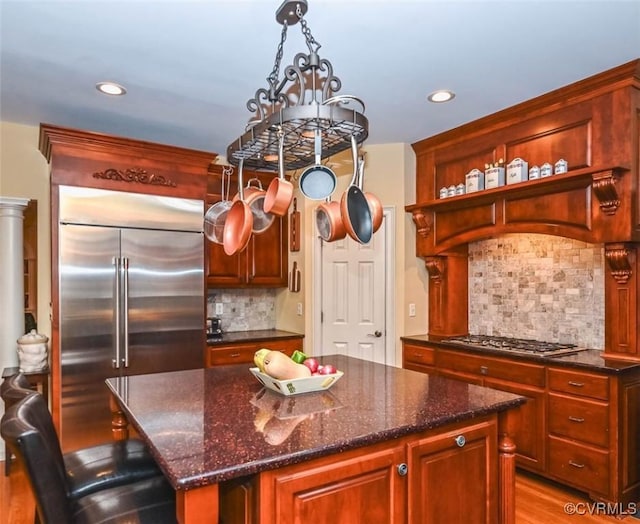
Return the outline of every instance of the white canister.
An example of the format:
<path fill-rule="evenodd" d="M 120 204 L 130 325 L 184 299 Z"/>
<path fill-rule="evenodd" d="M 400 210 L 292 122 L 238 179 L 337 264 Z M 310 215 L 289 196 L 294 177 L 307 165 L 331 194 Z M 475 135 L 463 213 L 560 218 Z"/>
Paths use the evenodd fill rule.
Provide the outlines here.
<path fill-rule="evenodd" d="M 484 173 L 478 169 L 474 169 L 465 175 L 465 181 L 466 193 L 477 192 L 475 191 L 483 190 L 485 186 L 484 183 Z"/>
<path fill-rule="evenodd" d="M 529 170 L 529 180 L 535 180 L 540 178 L 540 169 L 538 166 L 534 165 Z"/>
<path fill-rule="evenodd" d="M 544 178 L 552 176 L 553 172 L 553 168 L 551 164 L 549 163 L 545 163 L 541 166 L 540 171 L 540 178 Z"/>
<path fill-rule="evenodd" d="M 447 187 L 442 187 L 439 192 L 439 198 L 447 198 L 448 194 L 448 190 Z"/>
<path fill-rule="evenodd" d="M 21 372 L 27 373 L 40 371 L 47 367 L 48 363 L 48 354 L 47 343 L 49 339 L 45 335 L 39 334 L 35 330 L 31 330 L 30 332 L 22 336 L 17 340 L 18 346 L 19 368 Z"/>
<path fill-rule="evenodd" d="M 456 195 L 464 195 L 465 193 L 465 184 L 461 183 L 456 186 Z"/>
<path fill-rule="evenodd" d="M 448 188 L 447 192 L 447 196 L 450 197 L 452 197 L 456 195 L 456 186 L 454 185 L 450 185 Z"/>
<path fill-rule="evenodd" d="M 523 182 L 528 180 L 528 163 L 520 158 L 515 158 L 507 165 L 506 176 L 506 181 L 507 185 Z"/>
<path fill-rule="evenodd" d="M 554 174 L 560 174 L 567 173 L 568 171 L 568 163 L 565 159 L 560 159 L 555 163 L 554 168 Z"/>

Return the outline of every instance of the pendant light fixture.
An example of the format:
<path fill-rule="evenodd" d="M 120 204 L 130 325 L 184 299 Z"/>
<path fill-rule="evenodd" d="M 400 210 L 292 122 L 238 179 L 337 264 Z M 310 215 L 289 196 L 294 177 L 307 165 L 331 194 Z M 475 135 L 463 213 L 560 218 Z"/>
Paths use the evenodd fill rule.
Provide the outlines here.
<path fill-rule="evenodd" d="M 314 38 L 304 18 L 308 8 L 307 0 L 285 0 L 276 12 L 276 21 L 282 25 L 281 37 L 277 50 L 273 69 L 267 78 L 268 86 L 257 89 L 254 98 L 247 101 L 247 108 L 253 113 L 242 135 L 227 147 L 227 159 L 236 166 L 242 160 L 245 168 L 275 170 L 273 159 L 274 137 L 279 131 L 284 133 L 283 161 L 285 170 L 293 170 L 307 167 L 315 163 L 316 157 L 317 133 L 321 134 L 321 158 L 326 158 L 351 147 L 352 136 L 359 145 L 368 137 L 368 121 L 364 114 L 364 102 L 352 95 L 335 95 L 341 89 L 341 81 L 333 72 L 333 67 L 329 60 L 320 57 L 318 53 L 321 46 Z M 281 63 L 288 27 L 299 23 L 308 51 L 296 54 L 292 64 L 285 67 L 280 79 Z"/>

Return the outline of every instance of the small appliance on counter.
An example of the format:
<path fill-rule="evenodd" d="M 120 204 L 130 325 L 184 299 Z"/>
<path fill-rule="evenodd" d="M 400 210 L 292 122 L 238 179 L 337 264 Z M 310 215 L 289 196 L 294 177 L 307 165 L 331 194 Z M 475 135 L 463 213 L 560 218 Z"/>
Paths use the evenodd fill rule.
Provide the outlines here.
<path fill-rule="evenodd" d="M 221 326 L 221 319 L 217 317 L 208 317 L 206 321 L 206 325 L 207 341 L 218 340 L 222 339 L 223 332 Z"/>

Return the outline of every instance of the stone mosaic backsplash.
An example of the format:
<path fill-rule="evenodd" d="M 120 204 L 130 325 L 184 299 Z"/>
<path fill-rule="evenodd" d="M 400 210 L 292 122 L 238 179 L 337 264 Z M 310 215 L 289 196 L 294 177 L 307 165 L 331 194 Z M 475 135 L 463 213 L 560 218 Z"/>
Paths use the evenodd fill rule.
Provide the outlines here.
<path fill-rule="evenodd" d="M 549 235 L 527 234 L 513 234 L 469 244 L 469 333 L 476 334 L 525 338 L 551 342 L 571 343 L 598 349 L 604 349 L 604 274 L 605 266 L 603 246 Z"/>
<path fill-rule="evenodd" d="M 231 332 L 251 330 L 274 329 L 276 320 L 275 308 L 276 296 L 276 289 L 209 289 L 207 300 L 207 317 L 220 317 L 223 332 Z M 215 314 L 215 303 L 223 303 L 223 312 L 220 316 Z"/>

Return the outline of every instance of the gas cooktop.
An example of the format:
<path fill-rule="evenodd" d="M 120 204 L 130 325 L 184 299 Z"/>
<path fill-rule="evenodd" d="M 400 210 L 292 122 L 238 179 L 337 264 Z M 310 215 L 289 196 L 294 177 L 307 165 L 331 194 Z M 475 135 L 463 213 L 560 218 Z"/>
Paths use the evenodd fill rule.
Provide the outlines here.
<path fill-rule="evenodd" d="M 477 335 L 461 336 L 451 337 L 441 340 L 445 343 L 452 343 L 458 345 L 474 347 L 482 347 L 514 353 L 545 357 L 565 355 L 575 353 L 586 349 L 573 344 L 557 343 L 525 339 L 503 337 L 499 336 Z"/>

